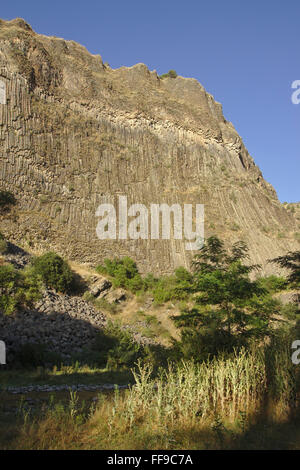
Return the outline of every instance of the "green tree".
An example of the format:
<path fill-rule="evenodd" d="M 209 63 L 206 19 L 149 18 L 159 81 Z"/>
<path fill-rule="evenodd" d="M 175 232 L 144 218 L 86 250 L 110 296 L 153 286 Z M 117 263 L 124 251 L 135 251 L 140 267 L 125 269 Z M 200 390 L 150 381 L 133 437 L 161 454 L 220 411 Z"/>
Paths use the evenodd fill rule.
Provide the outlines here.
<path fill-rule="evenodd" d="M 177 324 L 185 329 L 182 338 L 187 344 L 187 338 L 196 345 L 196 337 L 200 349 L 212 355 L 214 348 L 225 350 L 231 349 L 238 344 L 245 344 L 249 338 L 261 336 L 267 333 L 270 315 L 273 311 L 274 305 L 266 296 L 266 292 L 257 282 L 250 279 L 250 273 L 259 266 L 244 264 L 248 258 L 248 249 L 245 243 L 240 241 L 232 245 L 231 249 L 226 250 L 222 241 L 215 235 L 206 240 L 204 247 L 195 257 L 193 261 L 193 282 L 195 293 L 195 307 L 182 313 L 176 320 Z"/>
<path fill-rule="evenodd" d="M 293 252 L 289 252 L 285 255 L 268 261 L 274 263 L 278 265 L 282 268 L 289 270 L 289 275 L 287 276 L 287 280 L 291 285 L 293 287 L 300 288 L 300 251 Z"/>
<path fill-rule="evenodd" d="M 204 305 L 213 305 L 218 306 L 219 313 L 225 317 L 228 332 L 230 335 L 234 326 L 240 330 L 245 328 L 253 320 L 244 311 L 255 294 L 263 294 L 264 290 L 258 286 L 257 281 L 251 281 L 249 276 L 250 272 L 257 268 L 257 265 L 247 265 L 243 263 L 248 257 L 248 249 L 245 243 L 241 241 L 235 243 L 229 251 L 225 251 L 223 242 L 214 236 L 208 239 L 206 244 L 201 252 L 196 255 L 193 263 L 194 271 L 194 281 L 198 294 L 197 303 Z"/>

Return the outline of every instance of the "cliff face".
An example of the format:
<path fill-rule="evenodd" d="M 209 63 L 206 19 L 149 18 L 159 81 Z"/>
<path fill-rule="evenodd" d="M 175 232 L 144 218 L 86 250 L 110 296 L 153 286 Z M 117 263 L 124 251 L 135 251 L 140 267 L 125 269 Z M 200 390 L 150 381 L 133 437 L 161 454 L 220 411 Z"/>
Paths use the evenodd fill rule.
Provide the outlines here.
<path fill-rule="evenodd" d="M 292 212 L 286 210 L 280 203 L 273 188 L 264 179 L 234 128 L 223 116 L 221 105 L 212 98 L 196 80 L 179 77 L 161 79 L 143 64 L 113 70 L 103 63 L 100 56 L 91 55 L 85 48 L 75 42 L 36 34 L 21 18 L 8 22 L 0 21 L 0 79 L 4 85 L 6 96 L 1 95 L 6 104 L 0 104 L 0 187 L 12 191 L 18 199 L 17 216 L 1 218 L 0 228 L 11 240 L 24 245 L 28 243 L 38 250 L 54 249 L 69 258 L 85 262 L 98 263 L 105 257 L 128 255 L 136 259 L 142 272 L 170 273 L 178 264 L 188 266 L 192 253 L 185 250 L 185 242 L 180 240 L 98 240 L 96 233 L 97 218 L 94 213 L 101 202 L 113 202 L 117 205 L 117 195 L 128 195 L 128 204 L 141 203 L 148 207 L 153 203 L 205 204 L 205 236 L 216 233 L 229 242 L 243 238 L 249 245 L 252 261 L 264 264 L 267 259 L 299 247 L 296 234 L 299 230 L 299 222 Z"/>

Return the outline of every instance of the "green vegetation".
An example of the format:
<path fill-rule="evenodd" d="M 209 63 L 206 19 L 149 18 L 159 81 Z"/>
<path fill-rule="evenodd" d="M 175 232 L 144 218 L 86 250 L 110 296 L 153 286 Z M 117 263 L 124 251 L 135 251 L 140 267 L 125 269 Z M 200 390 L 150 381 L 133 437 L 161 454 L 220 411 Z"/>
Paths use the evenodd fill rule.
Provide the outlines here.
<path fill-rule="evenodd" d="M 42 282 L 41 280 L 32 269 L 20 270 L 16 270 L 13 266 L 8 264 L 8 265 L 0 265 L 0 312 L 2 312 L 6 315 L 12 314 L 17 309 L 21 307 L 29 306 L 40 297 L 40 293 L 42 286 Z"/>
<path fill-rule="evenodd" d="M 125 258 L 112 260 L 106 259 L 104 261 L 104 265 L 99 265 L 96 269 L 97 272 L 103 274 L 107 274 L 112 277 L 113 285 L 115 287 L 122 287 L 126 288 L 131 291 L 135 292 L 143 288 L 143 282 L 141 276 L 138 271 L 136 264 L 132 259 L 128 257 L 123 257 Z"/>
<path fill-rule="evenodd" d="M 148 291 L 152 293 L 157 304 L 162 304 L 172 299 L 178 300 L 187 298 L 188 293 L 191 292 L 191 287 L 192 275 L 183 267 L 178 268 L 173 276 L 166 276 L 159 278 L 157 278 L 150 273 L 144 279 L 139 272 L 135 262 L 130 257 L 123 257 L 125 258 L 111 260 L 107 259 L 104 260 L 104 265 L 97 266 L 96 271 L 102 274 L 109 275 L 112 279 L 113 287 L 122 287 L 135 293 L 139 293 L 144 291 Z"/>
<path fill-rule="evenodd" d="M 155 278 L 154 276 L 150 275 L 147 276 L 144 281 L 144 290 L 150 290 L 154 298 L 156 304 L 160 305 L 169 301 L 173 300 L 175 301 L 187 299 L 189 295 L 193 292 L 192 275 L 185 268 L 181 267 L 176 269 L 173 276 L 166 276 L 159 278 Z"/>
<path fill-rule="evenodd" d="M 213 355 L 249 344 L 251 339 L 261 337 L 267 334 L 270 315 L 277 306 L 277 301 L 268 298 L 264 289 L 260 287 L 257 281 L 251 281 L 249 275 L 257 266 L 246 265 L 242 262 L 247 258 L 247 246 L 242 242 L 235 243 L 230 250 L 226 251 L 222 242 L 216 237 L 210 237 L 201 251 L 195 258 L 193 263 L 194 271 L 193 281 L 196 294 L 194 307 L 184 310 L 181 315 L 175 318 L 177 325 L 182 328 L 182 340 L 179 346 L 185 358 L 190 355 L 197 360 L 202 360 L 209 355 Z"/>
<path fill-rule="evenodd" d="M 278 257 L 270 261 L 277 264 L 282 268 L 288 269 L 290 272 L 289 276 L 287 278 L 288 283 L 293 287 L 299 288 L 300 286 L 300 251 L 295 251 L 297 252 L 290 252 L 286 255 L 284 256 Z"/>
<path fill-rule="evenodd" d="M 281 301 L 273 295 L 289 287 L 291 279 L 276 276 L 262 277 L 253 280 L 249 275 L 260 266 L 248 264 L 248 249 L 245 243 L 240 241 L 232 245 L 230 249 L 226 250 L 222 241 L 213 236 L 206 240 L 205 247 L 194 257 L 192 273 L 182 267 L 175 270 L 174 275 L 158 278 L 150 274 L 142 278 L 134 261 L 127 257 L 120 260 L 105 260 L 105 265 L 97 268 L 98 272 L 109 274 L 112 278 L 114 286 L 121 286 L 137 293 L 147 292 L 153 296 L 156 305 L 162 305 L 168 302 L 184 302 L 180 315 L 175 315 L 173 319 L 181 334 L 181 341 L 173 341 L 173 346 L 164 354 L 178 358 L 192 358 L 199 362 L 223 353 L 227 354 L 245 347 L 250 347 L 254 342 L 264 341 L 274 333 L 273 318 L 276 314 L 288 320 L 297 320 L 298 308 L 293 304 L 283 305 Z"/>
<path fill-rule="evenodd" d="M 280 277 L 273 275 L 271 275 L 267 277 L 260 277 L 257 282 L 260 287 L 269 293 L 274 293 L 279 292 L 283 290 L 287 287 L 287 282 L 285 278 L 284 277 Z"/>
<path fill-rule="evenodd" d="M 63 260 L 60 256 L 53 252 L 48 252 L 41 256 L 34 259 L 32 263 L 33 269 L 34 274 L 41 277 L 42 280 L 46 286 L 54 289 L 60 292 L 70 292 L 74 284 L 74 276 L 67 262 Z"/>
<path fill-rule="evenodd" d="M 135 385 L 122 393 L 117 389 L 111 395 L 99 394 L 97 406 L 89 406 L 72 391 L 68 401 L 49 400 L 48 404 L 34 414 L 21 401 L 18 415 L 13 424 L 5 414 L 6 425 L 0 434 L 0 448 L 5 449 L 192 449 L 263 449 L 269 448 L 286 449 L 297 449 L 300 444 L 299 421 L 299 410 L 295 403 L 295 392 L 299 383 L 299 369 L 290 362 L 290 352 L 285 338 L 280 338 L 261 350 L 243 351 L 226 358 L 222 356 L 200 364 L 189 361 L 171 365 L 154 378 L 152 366 L 138 364 L 133 372 Z"/>
<path fill-rule="evenodd" d="M 300 274 L 300 252 L 290 253 L 271 261 L 289 270 L 287 277 L 269 276 L 256 278 L 252 275 L 259 266 L 249 264 L 247 245 L 240 241 L 227 248 L 219 238 L 212 235 L 194 258 L 191 272 L 182 267 L 176 269 L 173 275 L 158 278 L 151 274 L 142 277 L 134 260 L 128 257 L 105 261 L 96 271 L 110 277 L 114 287 L 121 287 L 137 294 L 136 299 L 152 297 L 155 305 L 176 305 L 181 311 L 172 317 L 180 333 L 180 339 L 168 338 L 168 347 L 157 344 L 144 345 L 136 342 L 132 330 L 115 321 L 107 324 L 99 333 L 95 341 L 79 353 L 73 355 L 69 364 L 63 365 L 60 356 L 48 353 L 46 345 L 28 344 L 21 347 L 16 361 L 26 383 L 102 383 L 109 375 L 119 382 L 130 382 L 135 385 L 125 391 L 99 395 L 97 406 L 88 407 L 73 391 L 68 402 L 64 403 L 53 400 L 35 414 L 20 406 L 20 415 L 12 422 L 4 415 L 8 422 L 9 436 L 0 430 L 0 447 L 4 449 L 15 448 L 46 449 L 109 449 L 140 449 L 193 449 L 272 448 L 298 448 L 300 444 L 300 433 L 294 431 L 299 427 L 300 417 L 297 395 L 300 387 L 300 369 L 291 360 L 291 344 L 299 335 L 299 312 L 297 304 L 289 303 L 284 306 L 278 298 L 278 292 L 299 288 Z M 38 297 L 43 285 L 47 285 L 61 292 L 70 292 L 75 278 L 67 263 L 54 252 L 34 259 L 29 269 L 17 270 L 7 264 L 0 266 L 0 308 L 6 315 Z M 133 314 L 143 324 L 139 332 L 152 339 L 154 330 L 161 336 L 165 332 L 157 316 L 141 311 Z M 9 384 L 16 382 L 16 372 L 8 370 L 2 376 L 2 383 Z M 105 300 L 92 298 L 88 292 L 83 297 L 101 308 Z M 284 442 L 278 440 L 278 429 L 284 429 Z"/>
<path fill-rule="evenodd" d="M 79 288 L 78 283 L 68 264 L 58 255 L 52 252 L 50 252 L 38 257 L 34 258 L 30 266 L 23 269 L 16 269 L 12 264 L 8 263 L 0 265 L 0 313 L 7 315 L 12 314 L 21 308 L 29 307 L 41 297 L 42 290 L 46 286 L 54 289 L 60 292 L 66 292 L 70 293 Z M 0 249 L 3 254 L 7 249 L 7 244 L 1 233 L 0 236 Z"/>
<path fill-rule="evenodd" d="M 177 76 L 177 74 L 175 70 L 171 69 L 171 70 L 168 71 L 170 72 L 160 75 L 161 80 L 162 79 L 167 78 L 176 78 Z"/>
<path fill-rule="evenodd" d="M 115 280 L 114 285 L 130 288 L 130 283 L 126 280 L 138 279 L 136 293 L 147 292 L 153 296 L 156 305 L 161 305 L 171 301 L 184 303 L 181 309 L 181 314 L 173 317 L 174 322 L 181 332 L 181 341 L 173 341 L 173 346 L 165 350 L 165 356 L 177 360 L 181 358 L 190 359 L 200 362 L 210 357 L 216 357 L 220 354 L 229 354 L 244 347 L 248 348 L 257 343 L 265 340 L 274 334 L 273 319 L 275 313 L 285 319 L 281 327 L 284 328 L 285 322 L 290 320 L 297 321 L 298 309 L 294 304 L 283 305 L 278 298 L 273 297 L 274 294 L 288 288 L 291 280 L 276 276 L 262 277 L 252 281 L 249 274 L 260 266 L 251 266 L 248 262 L 248 249 L 244 242 L 237 242 L 229 250 L 225 250 L 223 242 L 216 237 L 209 237 L 204 247 L 194 259 L 192 273 L 181 267 L 175 271 L 174 275 L 157 278 L 151 274 L 141 277 L 133 260 L 128 258 L 112 262 L 106 261 L 106 269 L 100 268 L 99 271 L 109 273 Z M 146 336 L 152 335 L 146 331 Z"/>
<path fill-rule="evenodd" d="M 138 358 L 142 357 L 143 353 L 143 347 L 135 341 L 132 335 L 128 330 L 122 329 L 118 323 L 109 322 L 105 329 L 100 331 L 90 354 L 89 352 L 89 358 L 92 359 L 95 364 L 99 366 L 105 367 L 110 370 L 121 369 L 125 367 L 129 368 L 132 367 Z"/>

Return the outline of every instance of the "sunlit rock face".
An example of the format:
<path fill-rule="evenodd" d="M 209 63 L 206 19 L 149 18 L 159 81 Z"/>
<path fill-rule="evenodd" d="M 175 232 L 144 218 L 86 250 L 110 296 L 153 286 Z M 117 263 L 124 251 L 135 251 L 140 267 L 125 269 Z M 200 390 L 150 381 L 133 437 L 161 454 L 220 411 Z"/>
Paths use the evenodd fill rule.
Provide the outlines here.
<path fill-rule="evenodd" d="M 189 266 L 193 252 L 185 250 L 185 240 L 130 240 L 99 240 L 95 231 L 99 219 L 95 215 L 98 205 L 107 201 L 117 206 L 119 195 L 127 195 L 129 205 L 137 203 L 150 207 L 154 203 L 205 205 L 205 235 L 217 234 L 230 243 L 241 238 L 248 243 L 252 262 L 263 264 L 266 270 L 273 269 L 265 260 L 299 247 L 296 234 L 299 230 L 299 221 L 294 214 L 281 205 L 272 186 L 266 182 L 231 123 L 224 118 L 222 108 L 197 80 L 183 77 L 161 79 L 143 64 L 113 70 L 97 55 L 92 55 L 82 46 L 74 42 L 36 34 L 24 20 L 0 21 L 0 186 L 14 193 L 19 201 L 14 216 L 2 216 L 0 230 L 13 241 L 44 251 L 51 248 L 71 259 L 95 264 L 108 257 L 129 255 L 136 260 L 141 272 L 170 273 L 177 265 Z"/>

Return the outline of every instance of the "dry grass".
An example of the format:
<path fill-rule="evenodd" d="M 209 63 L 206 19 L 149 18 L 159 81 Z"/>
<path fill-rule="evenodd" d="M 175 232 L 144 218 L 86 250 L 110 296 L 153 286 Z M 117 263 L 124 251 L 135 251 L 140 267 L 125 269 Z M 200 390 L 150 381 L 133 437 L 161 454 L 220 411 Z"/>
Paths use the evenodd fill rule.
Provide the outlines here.
<path fill-rule="evenodd" d="M 162 370 L 159 376 L 153 379 L 151 366 L 140 366 L 134 371 L 136 384 L 130 389 L 121 394 L 117 388 L 112 396 L 100 395 L 96 409 L 84 411 L 75 394 L 71 395 L 69 404 L 65 407 L 57 404 L 47 410 L 43 418 L 32 420 L 25 416 L 25 422 L 9 443 L 2 441 L 2 448 L 35 449 L 210 449 L 233 448 L 300 448 L 299 415 L 294 408 L 291 416 L 291 392 L 295 385 L 288 368 L 283 368 L 286 360 L 283 349 L 273 360 L 272 365 L 268 364 L 268 357 L 261 352 L 243 352 L 232 357 L 215 359 L 209 363 L 195 364 L 191 362 L 184 362 Z M 274 376 L 270 380 L 270 365 Z M 283 383 L 278 388 L 278 382 Z"/>

